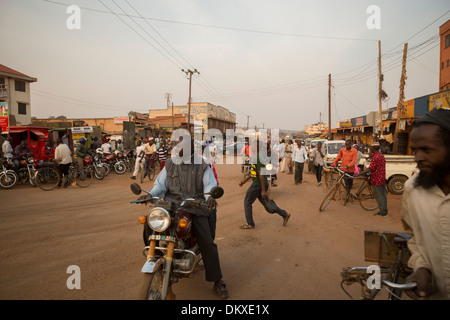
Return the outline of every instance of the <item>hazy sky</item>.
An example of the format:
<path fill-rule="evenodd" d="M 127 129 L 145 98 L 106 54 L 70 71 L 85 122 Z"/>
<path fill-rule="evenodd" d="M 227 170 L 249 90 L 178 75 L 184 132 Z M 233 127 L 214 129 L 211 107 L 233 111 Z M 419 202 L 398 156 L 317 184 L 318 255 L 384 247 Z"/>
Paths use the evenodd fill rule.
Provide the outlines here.
<path fill-rule="evenodd" d="M 381 40 L 382 66 L 384 77 L 383 87 L 388 96 L 382 108 L 397 106 L 403 46 L 408 41 L 407 79 L 405 91 L 407 100 L 439 91 L 439 27 L 450 18 L 450 2 L 446 0 L 417 1 L 407 0 L 388 1 L 342 0 L 301 1 L 297 0 L 90 0 L 0 0 L 0 24 L 1 36 L 0 63 L 38 79 L 31 89 L 32 116 L 103 117 L 126 116 L 129 111 L 146 112 L 167 107 L 166 93 L 171 93 L 171 104 L 186 105 L 188 98 L 188 81 L 181 69 L 197 69 L 201 74 L 193 76 L 192 87 L 193 102 L 208 102 L 225 107 L 236 113 L 238 125 L 245 125 L 249 114 L 250 125 L 284 129 L 303 130 L 305 125 L 318 122 L 321 112 L 323 121 L 328 122 L 328 73 L 332 80 L 332 128 L 337 121 L 359 116 L 378 110 L 378 40 Z M 369 29 L 366 22 L 374 13 L 366 13 L 370 4 L 380 7 L 380 29 Z M 72 4 L 80 7 L 80 29 L 69 30 L 66 21 L 75 22 L 67 9 Z"/>

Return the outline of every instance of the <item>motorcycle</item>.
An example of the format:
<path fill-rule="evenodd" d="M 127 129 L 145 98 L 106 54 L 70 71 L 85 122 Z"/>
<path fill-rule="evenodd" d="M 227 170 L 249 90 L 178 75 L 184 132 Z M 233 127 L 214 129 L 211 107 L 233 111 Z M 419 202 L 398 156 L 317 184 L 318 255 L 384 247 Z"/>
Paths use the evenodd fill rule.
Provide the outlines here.
<path fill-rule="evenodd" d="M 133 172 L 136 158 L 136 151 L 134 150 L 125 150 L 123 153 L 124 158 L 124 162 L 128 170 L 129 168 L 130 172 Z"/>
<path fill-rule="evenodd" d="M 92 156 L 93 162 L 96 167 L 100 167 L 104 169 L 105 173 L 105 177 L 106 176 L 109 174 L 110 170 L 110 168 L 108 164 L 102 160 L 102 149 L 100 148 L 98 149 L 97 149 L 95 153 L 92 154 Z"/>
<path fill-rule="evenodd" d="M 11 160 L 6 158 L 2 158 L 0 162 L 1 163 L 0 180 L 0 185 L 1 187 L 6 189 L 11 188 L 16 184 L 19 179 L 17 175 L 14 170 L 11 170 L 14 166 Z"/>
<path fill-rule="evenodd" d="M 27 181 L 32 185 L 30 186 L 36 187 L 35 178 L 37 170 L 34 158 L 32 156 L 28 156 L 19 160 L 20 164 L 20 168 L 18 172 L 19 181 Z"/>
<path fill-rule="evenodd" d="M 138 297 L 147 300 L 164 300 L 173 298 L 172 285 L 181 279 L 191 276 L 195 268 L 202 258 L 197 241 L 192 229 L 192 217 L 189 211 L 203 207 L 206 208 L 206 203 L 203 198 L 204 193 L 193 198 L 186 199 L 178 205 L 174 202 L 162 200 L 154 197 L 136 200 L 130 203 L 152 203 L 153 208 L 148 215 L 139 217 L 139 223 L 150 226 L 151 232 L 147 235 L 144 228 L 144 239 L 145 247 L 143 253 L 146 259 L 142 269 L 143 279 Z M 219 185 L 212 188 L 208 194 L 216 200 L 223 195 L 224 191 Z M 142 191 L 138 183 L 133 183 L 130 188 L 134 194 L 139 195 Z"/>
<path fill-rule="evenodd" d="M 101 180 L 107 175 L 103 166 L 97 166 L 95 162 L 94 161 L 94 157 L 88 154 L 84 157 L 83 161 L 83 165 L 88 167 L 88 168 L 94 172 L 94 177 L 95 175 L 96 179 Z"/>
<path fill-rule="evenodd" d="M 121 152 L 117 151 L 115 151 L 115 155 L 113 154 L 105 154 L 102 160 L 102 162 L 109 166 L 110 168 L 114 168 L 114 171 L 118 174 L 123 174 L 126 172 L 127 168 L 125 162 L 122 160 L 123 156 Z M 102 153 L 101 149 L 97 149 L 97 152 L 101 151 Z"/>

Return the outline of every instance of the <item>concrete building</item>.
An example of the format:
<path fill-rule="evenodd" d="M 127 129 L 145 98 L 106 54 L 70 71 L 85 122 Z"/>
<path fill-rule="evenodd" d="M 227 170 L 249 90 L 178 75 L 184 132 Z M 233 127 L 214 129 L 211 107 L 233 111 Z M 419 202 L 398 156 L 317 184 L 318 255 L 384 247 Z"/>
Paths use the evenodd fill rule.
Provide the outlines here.
<path fill-rule="evenodd" d="M 440 39 L 440 63 L 439 70 L 440 68 L 439 77 L 439 91 L 450 89 L 450 19 L 445 24 L 441 25 L 439 29 Z"/>
<path fill-rule="evenodd" d="M 31 123 L 31 111 L 30 84 L 37 81 L 37 79 L 0 64 L 0 103 L 7 103 L 7 107 L 9 116 L 9 126 L 30 125 Z"/>
<path fill-rule="evenodd" d="M 305 131 L 308 135 L 309 136 L 316 136 L 327 132 L 329 126 L 322 122 L 320 122 L 315 124 L 305 126 Z"/>
<path fill-rule="evenodd" d="M 203 130 L 206 130 L 210 128 L 218 129 L 224 134 L 226 133 L 226 129 L 236 129 L 236 114 L 223 107 L 214 105 L 206 102 L 201 102 L 199 103 L 191 103 L 191 113 L 190 111 L 191 118 L 190 122 L 192 126 L 197 121 L 202 123 Z M 149 120 L 156 123 L 164 119 L 164 121 L 168 126 L 171 122 L 171 117 L 175 116 L 178 123 L 185 122 L 187 123 L 188 111 L 188 106 L 169 106 L 167 109 L 149 110 Z M 186 119 L 185 121 L 181 121 L 182 117 Z"/>

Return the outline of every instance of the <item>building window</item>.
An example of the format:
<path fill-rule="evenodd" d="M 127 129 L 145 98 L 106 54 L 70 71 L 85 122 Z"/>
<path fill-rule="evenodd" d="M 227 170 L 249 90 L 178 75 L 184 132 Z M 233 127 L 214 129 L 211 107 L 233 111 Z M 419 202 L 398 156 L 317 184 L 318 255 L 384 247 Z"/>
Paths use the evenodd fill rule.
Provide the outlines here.
<path fill-rule="evenodd" d="M 16 80 L 15 81 L 15 90 L 18 91 L 22 92 L 26 92 L 26 83 L 24 81 Z"/>
<path fill-rule="evenodd" d="M 27 114 L 26 105 L 25 103 L 20 103 L 19 101 L 18 106 L 18 114 L 26 115 Z"/>
<path fill-rule="evenodd" d="M 445 48 L 449 47 L 450 45 L 450 35 L 447 35 L 445 38 Z"/>

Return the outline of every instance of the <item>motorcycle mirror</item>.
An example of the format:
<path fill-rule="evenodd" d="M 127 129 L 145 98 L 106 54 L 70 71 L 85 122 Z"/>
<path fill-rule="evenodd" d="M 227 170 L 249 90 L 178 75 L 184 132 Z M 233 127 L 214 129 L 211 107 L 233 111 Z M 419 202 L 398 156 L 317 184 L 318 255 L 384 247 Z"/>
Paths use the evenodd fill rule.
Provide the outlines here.
<path fill-rule="evenodd" d="M 209 193 L 212 198 L 217 199 L 223 196 L 224 192 L 224 190 L 223 188 L 219 186 L 214 186 Z"/>
<path fill-rule="evenodd" d="M 134 194 L 139 195 L 142 191 L 141 187 L 136 183 L 134 183 L 130 185 L 131 190 Z"/>

